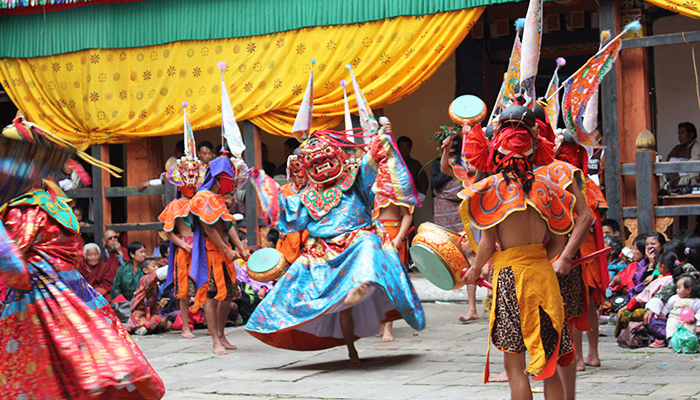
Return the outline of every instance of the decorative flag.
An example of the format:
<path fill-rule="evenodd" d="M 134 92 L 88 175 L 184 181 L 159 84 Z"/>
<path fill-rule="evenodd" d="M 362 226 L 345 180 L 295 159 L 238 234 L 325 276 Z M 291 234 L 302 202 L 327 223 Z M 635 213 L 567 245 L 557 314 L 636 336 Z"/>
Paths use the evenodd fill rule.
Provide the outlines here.
<path fill-rule="evenodd" d="M 341 79 L 340 84 L 343 90 L 344 100 L 344 113 L 345 131 L 351 131 L 353 128 L 350 111 L 349 112 L 349 107 L 346 88 L 347 82 Z M 354 136 L 349 136 L 347 138 L 350 142 L 357 143 Z"/>
<path fill-rule="evenodd" d="M 196 147 L 193 133 L 192 128 L 188 120 L 187 115 L 187 109 L 188 103 L 186 101 L 182 103 L 184 119 L 184 131 L 185 155 L 196 156 Z"/>
<path fill-rule="evenodd" d="M 560 57 L 556 59 L 556 67 L 547 89 L 546 96 L 548 100 L 545 109 L 548 119 L 553 130 L 556 130 L 560 111 L 560 105 L 559 101 L 558 88 L 560 84 L 558 73 L 559 68 L 566 64 L 566 60 L 564 58 Z"/>
<path fill-rule="evenodd" d="M 569 78 L 563 83 L 564 93 L 562 104 L 563 119 L 568 130 L 573 134 L 580 144 L 591 147 L 598 145 L 599 139 L 595 137 L 594 131 L 585 130 L 583 122 L 584 113 L 588 104 L 606 73 L 611 70 L 621 48 L 622 35 L 629 30 L 638 31 L 642 26 L 637 20 L 626 26 L 622 32 L 603 47 Z"/>
<path fill-rule="evenodd" d="M 362 129 L 373 134 L 379 129 L 379 125 L 372 112 L 370 107 L 365 98 L 357 82 L 350 64 L 347 64 L 346 67 L 350 72 L 359 116 L 360 122 Z"/>
<path fill-rule="evenodd" d="M 221 72 L 221 95 L 222 135 L 226 140 L 229 149 L 234 157 L 241 158 L 241 156 L 246 147 L 244 145 L 240 129 L 236 121 L 226 84 L 225 85 L 223 74 L 227 66 L 225 62 L 223 60 L 217 64 Z"/>
<path fill-rule="evenodd" d="M 310 74 L 300 108 L 293 124 L 292 131 L 293 136 L 300 142 L 309 137 L 313 120 L 312 116 L 313 110 L 313 67 L 316 61 L 314 57 L 311 61 L 311 70 Z"/>
<path fill-rule="evenodd" d="M 585 108 L 583 119 L 583 127 L 586 132 L 593 132 L 597 127 L 598 122 L 599 104 L 599 89 L 597 87 Z M 601 32 L 601 40 L 599 50 L 609 41 L 610 37 L 610 31 L 606 30 Z"/>
<path fill-rule="evenodd" d="M 520 70 L 522 46 L 519 35 L 524 25 L 524 19 L 520 18 L 515 22 L 516 34 L 514 43 L 510 57 L 508 66 L 500 94 L 496 105 L 502 109 L 506 108 L 513 99 L 515 92 L 516 85 L 518 84 L 520 76 Z"/>
<path fill-rule="evenodd" d="M 537 73 L 540 54 L 540 50 L 542 31 L 542 0 L 530 0 L 525 20 L 525 25 L 523 35 L 520 69 L 520 79 L 521 91 L 524 95 L 526 101 L 525 105 L 534 110 L 535 100 L 535 80 Z"/>

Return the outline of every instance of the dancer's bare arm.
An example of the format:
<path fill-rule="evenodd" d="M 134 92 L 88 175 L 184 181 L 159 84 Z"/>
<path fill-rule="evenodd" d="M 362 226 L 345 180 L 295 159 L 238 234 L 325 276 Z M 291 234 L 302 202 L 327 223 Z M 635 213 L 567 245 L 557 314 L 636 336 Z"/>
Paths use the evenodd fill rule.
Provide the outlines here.
<path fill-rule="evenodd" d="M 221 250 L 226 254 L 227 258 L 231 260 L 238 258 L 238 253 L 226 245 L 223 241 L 220 235 L 215 226 L 206 224 L 200 222 L 207 237 Z"/>
<path fill-rule="evenodd" d="M 192 246 L 183 241 L 180 237 L 177 236 L 174 232 L 170 231 L 171 232 L 165 232 L 167 237 L 172 243 L 190 253 L 192 252 Z"/>
<path fill-rule="evenodd" d="M 463 277 L 463 280 L 468 284 L 475 284 L 480 275 L 482 268 L 488 261 L 491 257 L 496 249 L 496 227 L 482 231 L 476 256 L 473 263 Z"/>
<path fill-rule="evenodd" d="M 575 180 L 567 189 L 573 194 L 576 199 L 574 210 L 578 216 L 568 242 L 557 260 L 552 264 L 557 275 L 565 275 L 569 273 L 572 268 L 571 262 L 576 252 L 581 246 L 585 240 L 589 232 L 590 227 L 593 221 L 593 217 L 584 197 L 580 190 Z"/>
<path fill-rule="evenodd" d="M 449 136 L 443 140 L 442 147 L 442 153 L 440 162 L 441 172 L 454 178 L 454 173 L 450 165 L 449 160 L 449 154 L 452 144 L 453 136 Z"/>

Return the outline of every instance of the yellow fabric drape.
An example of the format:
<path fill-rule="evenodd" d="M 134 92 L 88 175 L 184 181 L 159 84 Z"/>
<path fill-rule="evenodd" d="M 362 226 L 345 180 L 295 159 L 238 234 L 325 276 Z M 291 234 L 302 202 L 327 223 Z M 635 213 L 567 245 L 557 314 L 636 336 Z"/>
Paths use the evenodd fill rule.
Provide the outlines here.
<path fill-rule="evenodd" d="M 645 0 L 650 3 L 662 8 L 693 18 L 700 19 L 700 1 L 686 0 Z"/>
<path fill-rule="evenodd" d="M 269 133 L 288 136 L 301 101 L 313 58 L 317 59 L 315 66 L 315 87 L 314 130 L 336 126 L 343 118 L 343 94 L 339 82 L 350 77 L 345 65 L 351 64 L 372 108 L 384 107 L 410 94 L 426 81 L 453 52 L 483 12 L 483 7 L 416 17 L 409 16 L 351 25 L 317 27 L 261 36 L 220 40 L 176 42 L 162 45 L 127 49 L 96 49 L 38 58 L 0 60 L 0 80 L 11 99 L 27 117 L 80 146 L 107 142 L 114 143 L 146 136 L 157 136 L 181 133 L 183 129 L 181 102 L 188 101 L 188 117 L 195 130 L 220 126 L 220 75 L 216 63 L 223 60 L 229 64 L 224 76 L 237 120 L 249 120 Z M 354 95 L 350 94 L 351 108 L 356 112 Z"/>

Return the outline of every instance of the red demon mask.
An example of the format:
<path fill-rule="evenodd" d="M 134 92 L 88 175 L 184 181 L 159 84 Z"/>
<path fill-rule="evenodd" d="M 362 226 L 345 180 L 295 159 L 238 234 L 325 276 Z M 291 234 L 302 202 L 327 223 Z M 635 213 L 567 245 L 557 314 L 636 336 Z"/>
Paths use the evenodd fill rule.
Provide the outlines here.
<path fill-rule="evenodd" d="M 296 155 L 292 155 L 288 157 L 287 170 L 287 177 L 288 181 L 292 182 L 297 189 L 301 189 L 305 187 L 308 181 L 308 177 L 304 165 L 300 156 Z"/>
<path fill-rule="evenodd" d="M 341 149 L 317 138 L 312 138 L 301 145 L 301 160 L 305 169 L 309 180 L 313 183 L 322 185 L 333 181 L 340 177 L 344 171 L 344 164 L 345 156 Z"/>

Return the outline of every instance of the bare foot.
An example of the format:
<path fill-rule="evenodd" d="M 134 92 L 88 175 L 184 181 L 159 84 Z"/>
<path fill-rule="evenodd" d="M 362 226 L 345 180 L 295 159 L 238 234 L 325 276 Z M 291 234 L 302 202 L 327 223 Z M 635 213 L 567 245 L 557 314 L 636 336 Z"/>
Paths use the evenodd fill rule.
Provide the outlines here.
<path fill-rule="evenodd" d="M 349 357 L 350 359 L 348 365 L 351 367 L 361 367 L 362 363 L 356 351 L 350 351 L 349 353 Z"/>
<path fill-rule="evenodd" d="M 226 338 L 225 337 L 220 340 L 222 345 L 225 349 L 234 350 L 235 350 L 238 348 L 234 345 L 230 344 Z"/>
<path fill-rule="evenodd" d="M 190 331 L 185 331 L 183 330 L 181 334 L 182 337 L 185 338 L 195 338 L 196 336 Z"/>
<path fill-rule="evenodd" d="M 586 365 L 582 359 L 576 361 L 576 371 L 585 371 L 586 369 Z"/>
<path fill-rule="evenodd" d="M 214 344 L 213 349 L 213 353 L 219 355 L 227 355 L 228 353 L 224 347 L 220 344 Z"/>
<path fill-rule="evenodd" d="M 346 296 L 344 301 L 345 305 L 349 306 L 353 306 L 363 300 L 366 295 L 368 290 L 369 284 L 368 282 L 364 282 L 350 290 Z"/>
<path fill-rule="evenodd" d="M 390 342 L 394 340 L 394 338 L 391 331 L 387 330 L 386 330 L 382 337 L 382 342 Z"/>
<path fill-rule="evenodd" d="M 476 313 L 468 312 L 467 314 L 463 316 L 461 314 L 459 317 L 459 321 L 464 323 L 470 321 L 479 319 L 481 317 Z"/>
<path fill-rule="evenodd" d="M 488 382 L 508 382 L 508 377 L 506 372 L 504 371 L 494 376 L 489 377 Z"/>
<path fill-rule="evenodd" d="M 211 331 L 207 330 L 207 333 L 205 333 L 209 336 L 213 335 L 212 334 Z M 228 336 L 229 334 L 228 332 L 224 332 L 224 336 Z"/>
<path fill-rule="evenodd" d="M 584 362 L 586 366 L 599 367 L 601 366 L 601 363 L 599 357 L 595 356 L 596 357 L 591 356 L 587 356 L 584 358 Z"/>

